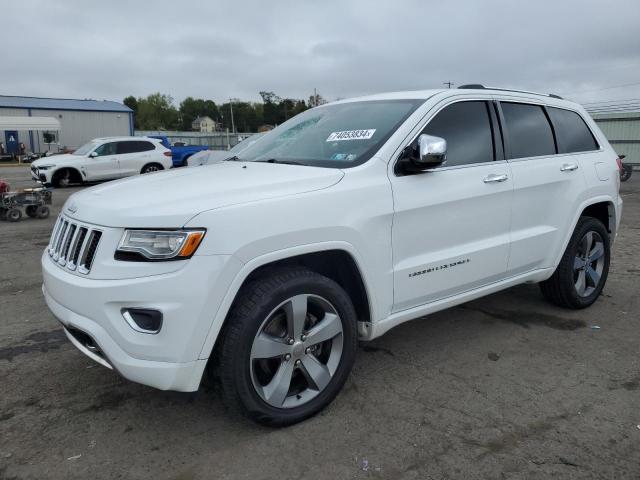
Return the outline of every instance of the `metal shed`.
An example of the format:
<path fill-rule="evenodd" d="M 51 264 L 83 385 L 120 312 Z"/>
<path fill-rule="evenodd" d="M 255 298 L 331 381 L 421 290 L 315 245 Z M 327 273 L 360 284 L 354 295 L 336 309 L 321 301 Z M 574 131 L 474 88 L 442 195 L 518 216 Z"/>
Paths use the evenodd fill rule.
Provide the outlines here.
<path fill-rule="evenodd" d="M 0 117 L 47 117 L 56 119 L 60 125 L 59 132 L 37 131 L 16 128 L 8 130 L 0 126 L 0 140 L 8 154 L 12 149 L 19 148 L 20 143 L 24 144 L 26 151 L 40 153 L 48 150 L 56 151 L 60 148 L 74 149 L 92 139 L 97 137 L 133 135 L 133 111 L 119 102 L 108 101 L 9 96 L 0 96 Z M 18 142 L 9 143 L 10 138 Z"/>
<path fill-rule="evenodd" d="M 625 162 L 636 165 L 640 165 L 640 111 L 638 112 L 619 112 L 597 113 L 591 113 L 593 118 L 609 141 L 611 145 L 617 153 L 626 155 Z"/>

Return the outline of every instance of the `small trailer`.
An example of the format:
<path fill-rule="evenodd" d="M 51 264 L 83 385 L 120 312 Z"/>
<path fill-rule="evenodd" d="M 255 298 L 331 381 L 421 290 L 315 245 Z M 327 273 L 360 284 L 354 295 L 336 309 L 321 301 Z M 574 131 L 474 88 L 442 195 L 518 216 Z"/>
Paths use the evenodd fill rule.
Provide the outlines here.
<path fill-rule="evenodd" d="M 18 191 L 10 191 L 9 186 L 5 183 L 0 181 L 0 220 L 7 220 L 13 222 L 19 221 L 22 217 L 22 208 L 24 208 L 26 215 L 32 218 L 47 219 L 50 213 L 49 206 L 52 199 L 52 189 L 43 187 L 22 189 Z"/>

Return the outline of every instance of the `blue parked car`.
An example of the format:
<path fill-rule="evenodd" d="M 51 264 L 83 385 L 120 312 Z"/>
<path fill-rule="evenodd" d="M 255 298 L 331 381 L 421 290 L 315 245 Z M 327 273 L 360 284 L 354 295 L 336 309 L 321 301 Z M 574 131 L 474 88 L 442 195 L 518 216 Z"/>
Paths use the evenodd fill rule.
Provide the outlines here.
<path fill-rule="evenodd" d="M 166 136 L 158 135 L 148 135 L 148 137 L 161 140 L 162 145 L 171 150 L 172 154 L 173 168 L 187 166 L 187 159 L 199 151 L 207 150 L 208 146 L 192 146 L 180 144 L 182 142 L 176 142 L 176 144 L 172 145 Z"/>

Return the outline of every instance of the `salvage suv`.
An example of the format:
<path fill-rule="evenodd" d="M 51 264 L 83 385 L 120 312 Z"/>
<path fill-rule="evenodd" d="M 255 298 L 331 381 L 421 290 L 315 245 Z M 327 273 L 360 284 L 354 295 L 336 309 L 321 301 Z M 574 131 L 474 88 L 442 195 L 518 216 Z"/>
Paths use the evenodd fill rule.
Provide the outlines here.
<path fill-rule="evenodd" d="M 371 340 L 402 323 L 521 283 L 539 283 L 544 297 L 563 308 L 581 309 L 596 301 L 607 279 L 611 247 L 620 221 L 619 166 L 616 154 L 584 108 L 555 96 L 474 86 L 470 88 L 391 93 L 335 102 L 308 110 L 285 122 L 236 156 L 209 166 L 165 172 L 96 186 L 72 195 L 65 204 L 42 259 L 45 300 L 72 343 L 86 355 L 128 379 L 164 390 L 197 391 L 205 372 L 221 384 L 224 400 L 265 425 L 286 425 L 305 419 L 329 404 L 343 386 L 353 364 L 359 340 Z"/>

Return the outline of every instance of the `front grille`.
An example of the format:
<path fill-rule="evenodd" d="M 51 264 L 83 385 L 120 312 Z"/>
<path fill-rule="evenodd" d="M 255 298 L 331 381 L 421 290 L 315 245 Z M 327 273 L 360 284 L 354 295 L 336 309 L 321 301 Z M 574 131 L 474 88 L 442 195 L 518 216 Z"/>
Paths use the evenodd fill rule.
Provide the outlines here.
<path fill-rule="evenodd" d="M 69 269 L 85 275 L 89 273 L 102 235 L 102 231 L 86 226 L 84 226 L 60 216 L 55 224 L 48 249 L 48 252 L 52 259 L 60 265 Z"/>

